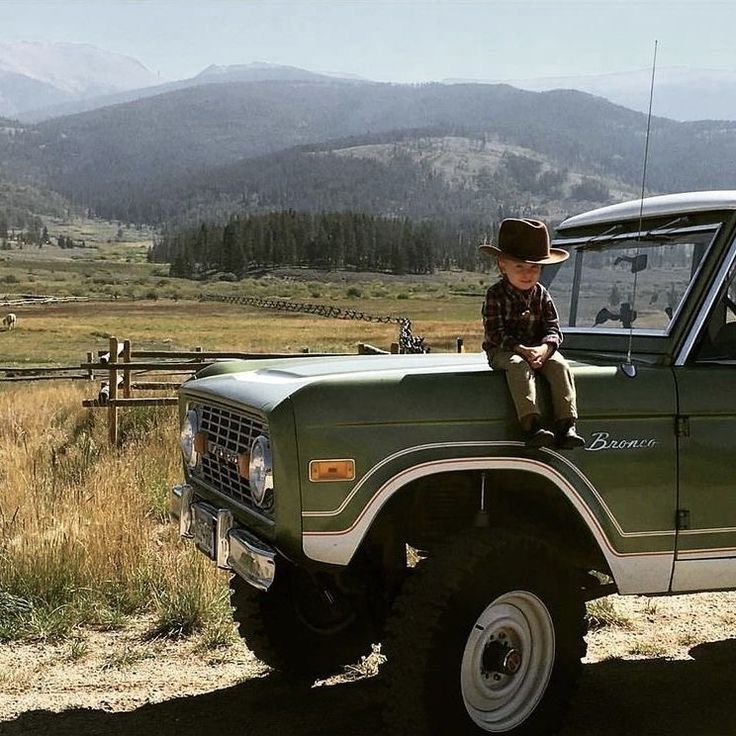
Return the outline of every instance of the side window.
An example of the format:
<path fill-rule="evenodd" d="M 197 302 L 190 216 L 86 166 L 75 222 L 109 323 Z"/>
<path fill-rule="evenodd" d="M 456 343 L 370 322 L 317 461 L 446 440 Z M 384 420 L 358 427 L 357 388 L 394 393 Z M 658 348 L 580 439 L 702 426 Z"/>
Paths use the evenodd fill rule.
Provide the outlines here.
<path fill-rule="evenodd" d="M 588 328 L 649 330 L 665 334 L 688 294 L 704 257 L 717 232 L 717 225 L 706 224 L 678 229 L 664 226 L 647 230 L 581 239 L 555 240 L 555 246 L 566 248 L 572 252 L 572 257 L 558 267 L 546 267 L 542 277 L 555 299 L 563 326 Z"/>
<path fill-rule="evenodd" d="M 729 274 L 724 289 L 715 304 L 704 326 L 695 355 L 696 362 L 727 362 L 736 361 L 736 266 L 733 266 Z"/>

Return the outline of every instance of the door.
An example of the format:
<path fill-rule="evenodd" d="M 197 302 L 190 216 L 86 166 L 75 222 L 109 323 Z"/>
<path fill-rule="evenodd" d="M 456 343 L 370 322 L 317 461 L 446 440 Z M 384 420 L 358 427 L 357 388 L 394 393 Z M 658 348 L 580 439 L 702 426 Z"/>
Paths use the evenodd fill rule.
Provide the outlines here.
<path fill-rule="evenodd" d="M 679 471 L 678 527 L 673 590 L 685 591 L 736 587 L 736 290 L 733 268 L 703 327 L 691 359 L 683 366 L 675 368 L 679 399 L 678 441 Z"/>

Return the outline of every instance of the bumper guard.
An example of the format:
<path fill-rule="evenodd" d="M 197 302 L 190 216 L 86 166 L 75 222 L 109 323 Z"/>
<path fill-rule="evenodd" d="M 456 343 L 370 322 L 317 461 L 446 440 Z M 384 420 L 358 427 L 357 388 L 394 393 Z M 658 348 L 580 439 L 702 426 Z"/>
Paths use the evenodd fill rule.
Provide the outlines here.
<path fill-rule="evenodd" d="M 276 551 L 247 530 L 235 526 L 232 514 L 228 509 L 219 509 L 208 503 L 195 500 L 194 489 L 188 484 L 173 485 L 170 496 L 170 515 L 179 521 L 179 530 L 182 537 L 193 538 L 198 548 L 216 562 L 219 568 L 231 570 L 256 588 L 265 591 L 272 585 L 275 575 L 275 563 Z"/>

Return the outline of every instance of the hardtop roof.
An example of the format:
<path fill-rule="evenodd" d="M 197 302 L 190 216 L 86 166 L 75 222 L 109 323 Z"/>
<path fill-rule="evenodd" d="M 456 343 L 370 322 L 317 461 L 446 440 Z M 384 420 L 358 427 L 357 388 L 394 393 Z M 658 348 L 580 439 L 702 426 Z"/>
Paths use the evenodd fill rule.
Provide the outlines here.
<path fill-rule="evenodd" d="M 710 211 L 736 209 L 736 190 L 718 190 L 714 191 L 701 191 L 662 195 L 644 198 L 642 208 L 642 200 L 638 199 L 599 208 L 570 217 L 563 221 L 556 229 L 559 233 L 577 228 L 626 220 L 634 220 L 643 217 L 663 216 Z"/>

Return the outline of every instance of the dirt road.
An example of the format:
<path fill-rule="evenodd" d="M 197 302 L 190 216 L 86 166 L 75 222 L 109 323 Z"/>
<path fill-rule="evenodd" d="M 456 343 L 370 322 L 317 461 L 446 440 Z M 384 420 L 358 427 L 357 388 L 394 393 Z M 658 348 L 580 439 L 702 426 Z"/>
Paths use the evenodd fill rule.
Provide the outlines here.
<path fill-rule="evenodd" d="M 43 663 L 21 692 L 22 681 L 4 676 L 0 685 L 5 703 L 0 710 L 0 736 L 205 736 L 216 731 L 248 736 L 370 736 L 381 732 L 381 685 L 379 677 L 309 688 L 265 671 L 238 645 L 223 664 L 202 663 L 192 651 L 172 653 L 177 648 L 167 644 L 158 654 L 117 670 L 99 667 L 91 653 L 86 662 L 90 675 L 97 671 L 97 682 L 68 679 L 66 689 L 58 683 L 45 690 L 41 680 L 54 677 Z M 617 604 L 622 612 L 622 624 L 589 634 L 589 654 L 585 663 L 582 680 L 561 736 L 730 736 L 735 733 L 732 683 L 736 646 L 733 612 L 736 594 L 708 594 L 663 600 L 654 606 L 645 599 L 633 599 Z M 63 658 L 55 664 L 57 677 L 64 668 Z M 176 680 L 182 680 L 181 690 L 187 695 L 176 695 Z M 201 692 L 191 692 L 195 680 Z M 115 686 L 104 678 L 118 679 Z M 38 692 L 28 701 L 29 690 Z"/>
<path fill-rule="evenodd" d="M 152 733 L 158 736 L 201 736 L 215 731 L 257 736 L 369 736 L 380 733 L 380 683 L 375 679 L 310 689 L 301 688 L 276 676 L 270 675 L 205 694 L 178 698 L 120 713 L 96 709 L 74 709 L 60 713 L 40 710 L 27 712 L 13 722 L 0 723 L 1 736 L 129 736 Z M 588 664 L 562 736 L 620 736 L 626 734 L 681 736 L 726 736 L 733 733 L 734 712 L 731 675 L 736 654 L 736 642 L 732 640 L 697 646 L 692 661 L 612 661 Z"/>

